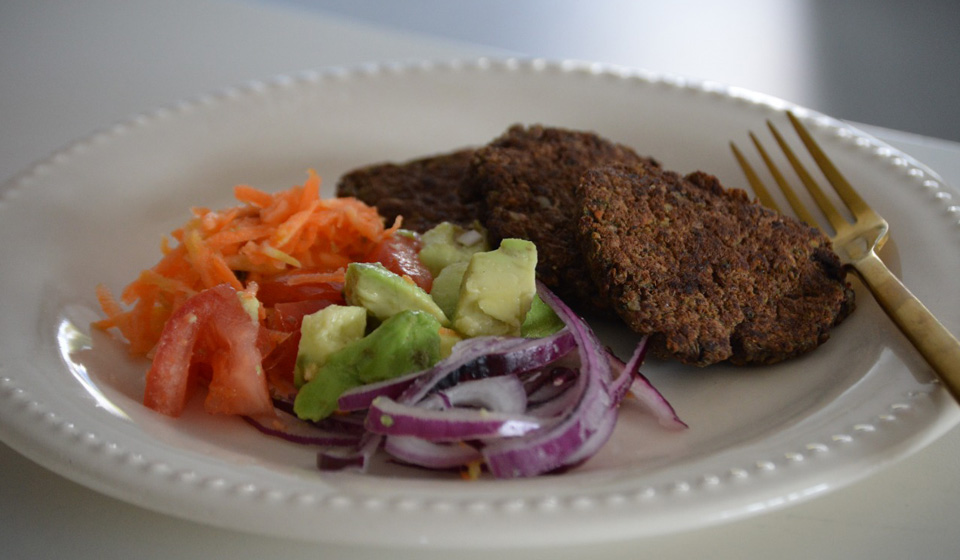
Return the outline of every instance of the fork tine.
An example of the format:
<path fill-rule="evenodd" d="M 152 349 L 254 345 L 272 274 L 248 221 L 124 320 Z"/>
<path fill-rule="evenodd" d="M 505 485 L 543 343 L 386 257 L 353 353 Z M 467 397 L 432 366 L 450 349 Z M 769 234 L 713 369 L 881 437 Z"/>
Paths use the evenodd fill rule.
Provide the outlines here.
<path fill-rule="evenodd" d="M 793 189 L 787 182 L 778 168 L 755 135 L 751 131 L 750 137 L 774 179 L 787 199 L 789 204 L 800 220 L 812 226 L 817 226 L 817 222 L 799 199 Z"/>
<path fill-rule="evenodd" d="M 866 213 L 872 213 L 872 210 L 841 174 L 815 141 L 806 128 L 792 112 L 787 111 L 787 116 L 809 152 L 848 208 L 856 217 Z"/>
<path fill-rule="evenodd" d="M 754 170 L 740 151 L 734 142 L 730 142 L 730 146 L 752 189 L 763 206 L 780 212 L 779 206 L 770 194 L 763 183 L 759 178 Z"/>
<path fill-rule="evenodd" d="M 844 217 L 840 215 L 836 208 L 817 183 L 799 160 L 794 152 L 783 138 L 776 127 L 771 122 L 767 121 L 768 126 L 776 141 L 787 158 L 797 175 L 835 231 L 839 230 L 843 226 L 848 223 Z"/>

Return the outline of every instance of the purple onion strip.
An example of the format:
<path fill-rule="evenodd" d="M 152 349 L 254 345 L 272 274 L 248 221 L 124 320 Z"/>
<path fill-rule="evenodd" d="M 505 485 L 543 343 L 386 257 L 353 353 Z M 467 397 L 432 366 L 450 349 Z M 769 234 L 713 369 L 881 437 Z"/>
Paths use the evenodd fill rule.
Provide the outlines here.
<path fill-rule="evenodd" d="M 662 427 L 675 430 L 688 429 L 688 424 L 681 420 L 672 406 L 655 387 L 651 384 L 647 378 L 638 372 L 636 377 L 629 387 L 629 393 L 641 403 L 655 416 Z"/>
<path fill-rule="evenodd" d="M 527 409 L 527 395 L 523 385 L 515 374 L 466 381 L 449 388 L 433 393 L 418 403 L 418 406 L 430 409 L 439 410 L 455 407 L 464 407 L 481 408 L 494 412 L 521 414 Z"/>
<path fill-rule="evenodd" d="M 479 337 L 462 341 L 455 345 L 452 354 L 419 377 L 397 400 L 406 404 L 413 404 L 418 402 L 432 391 L 443 389 L 467 379 L 476 379 L 499 375 L 520 374 L 538 369 L 571 352 L 575 347 L 573 338 L 569 330 L 565 329 L 548 337 L 537 339 L 493 337 Z"/>
<path fill-rule="evenodd" d="M 390 436 L 385 438 L 384 450 L 397 459 L 410 464 L 433 469 L 447 469 L 461 467 L 483 458 L 476 448 L 461 442 L 449 443 L 437 443 L 410 436 Z"/>
<path fill-rule="evenodd" d="M 367 432 L 356 445 L 345 447 L 333 447 L 322 450 L 317 454 L 317 469 L 329 471 L 334 470 L 354 469 L 364 473 L 369 466 L 371 459 L 381 445 L 384 436 Z"/>
<path fill-rule="evenodd" d="M 331 446 L 347 446 L 356 444 L 360 438 L 360 434 L 343 431 L 329 431 L 316 428 L 297 419 L 286 421 L 279 416 L 283 413 L 278 413 L 278 417 L 264 420 L 247 416 L 242 418 L 263 434 L 282 439 L 296 444 L 326 447 Z"/>
<path fill-rule="evenodd" d="M 581 461 L 576 451 L 597 432 L 601 432 L 594 444 L 597 449 L 606 441 L 607 430 L 603 430 L 605 413 L 616 405 L 611 394 L 609 386 L 612 380 L 611 366 L 606 354 L 593 331 L 560 300 L 542 284 L 538 284 L 538 292 L 542 300 L 549 305 L 567 326 L 574 338 L 581 359 L 580 374 L 573 389 L 577 400 L 566 417 L 549 429 L 533 431 L 528 436 L 495 442 L 482 450 L 488 467 L 496 478 L 509 478 L 538 475 L 565 466 L 573 457 Z"/>
<path fill-rule="evenodd" d="M 435 442 L 441 442 L 510 437 L 518 437 L 542 427 L 543 423 L 541 419 L 525 415 L 491 412 L 481 409 L 455 408 L 443 410 L 434 410 L 422 407 L 402 404 L 385 397 L 379 397 L 374 402 L 367 416 L 366 428 L 373 433 L 394 436 L 413 436 Z"/>

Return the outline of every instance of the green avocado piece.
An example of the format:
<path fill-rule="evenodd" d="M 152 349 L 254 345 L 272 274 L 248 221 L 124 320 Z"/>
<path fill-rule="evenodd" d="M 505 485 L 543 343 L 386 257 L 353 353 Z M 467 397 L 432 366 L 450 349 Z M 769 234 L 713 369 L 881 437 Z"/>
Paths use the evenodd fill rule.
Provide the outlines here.
<path fill-rule="evenodd" d="M 521 336 L 531 338 L 539 338 L 551 335 L 561 330 L 565 325 L 556 313 L 536 294 L 531 306 L 521 326 Z"/>
<path fill-rule="evenodd" d="M 367 312 L 363 307 L 331 305 L 312 314 L 304 316 L 300 331 L 301 335 L 294 372 L 294 381 L 298 387 L 311 380 L 332 354 L 364 336 L 366 328 Z"/>
<path fill-rule="evenodd" d="M 471 228 L 466 228 L 447 222 L 443 222 L 421 235 L 423 245 L 419 253 L 420 260 L 430 271 L 435 278 L 445 268 L 451 264 L 459 262 L 467 262 L 474 253 L 489 251 L 490 249 L 485 230 L 478 224 Z"/>
<path fill-rule="evenodd" d="M 346 304 L 364 307 L 373 316 L 382 321 L 402 311 L 408 310 L 423 311 L 433 316 L 444 326 L 449 325 L 449 320 L 443 311 L 422 288 L 387 269 L 380 263 L 352 263 L 347 266 L 344 290 Z"/>
<path fill-rule="evenodd" d="M 452 317 L 455 313 L 459 296 L 462 280 L 469 263 L 465 261 L 453 263 L 445 267 L 439 274 L 434 277 L 432 288 L 430 294 L 433 299 L 448 317 Z"/>
<path fill-rule="evenodd" d="M 537 253 L 536 246 L 530 241 L 509 238 L 503 240 L 496 250 L 473 254 L 462 279 L 459 297 L 453 321 L 453 328 L 467 337 L 489 335 L 520 336 L 521 326 L 532 304 L 536 291 L 536 275 Z"/>
<path fill-rule="evenodd" d="M 336 411 L 339 397 L 346 390 L 362 385 L 385 380 L 431 367 L 440 359 L 440 323 L 429 313 L 408 310 L 393 315 L 365 337 L 351 343 L 329 356 L 326 362 L 316 373 L 313 378 L 301 387 L 294 401 L 294 412 L 301 419 L 317 421 L 324 418 Z"/>
<path fill-rule="evenodd" d="M 444 359 L 448 357 L 452 354 L 452 350 L 455 345 L 463 340 L 463 337 L 453 330 L 448 328 L 441 328 L 439 333 L 440 335 L 440 358 Z"/>

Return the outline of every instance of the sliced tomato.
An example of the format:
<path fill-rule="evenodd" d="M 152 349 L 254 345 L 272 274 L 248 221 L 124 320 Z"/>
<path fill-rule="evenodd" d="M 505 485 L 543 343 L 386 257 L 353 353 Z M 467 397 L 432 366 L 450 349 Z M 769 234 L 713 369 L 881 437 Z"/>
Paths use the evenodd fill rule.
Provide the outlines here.
<path fill-rule="evenodd" d="M 261 354 L 258 344 L 261 328 L 245 311 L 234 288 L 224 284 L 203 291 L 187 300 L 169 318 L 160 337 L 152 365 L 147 374 L 144 405 L 169 416 L 179 416 L 183 411 L 190 396 L 192 385 L 206 383 L 209 389 L 204 404 L 205 411 L 212 413 L 246 415 L 272 414 L 273 408 L 266 379 L 261 367 Z"/>
<path fill-rule="evenodd" d="M 381 241 L 367 256 L 367 262 L 378 262 L 391 271 L 401 276 L 407 276 L 428 293 L 432 287 L 433 276 L 419 258 L 419 252 L 421 245 L 419 238 L 411 235 L 399 235 L 395 234 Z"/>
<path fill-rule="evenodd" d="M 273 308 L 272 312 L 268 314 L 266 323 L 269 328 L 280 331 L 287 332 L 299 331 L 304 316 L 314 313 L 335 303 L 329 300 L 321 299 L 319 300 L 308 300 L 296 302 L 289 302 L 277 303 Z"/>
<path fill-rule="evenodd" d="M 335 282 L 300 283 L 291 284 L 289 278 L 277 278 L 259 283 L 257 297 L 264 306 L 273 307 L 280 303 L 298 302 L 306 300 L 324 300 L 334 304 L 344 305 L 343 292 L 343 284 Z"/>
<path fill-rule="evenodd" d="M 292 399 L 296 393 L 297 389 L 294 383 L 294 372 L 301 336 L 299 330 L 287 334 L 286 338 L 274 347 L 272 351 L 263 358 L 263 369 L 271 389 L 275 393 Z"/>

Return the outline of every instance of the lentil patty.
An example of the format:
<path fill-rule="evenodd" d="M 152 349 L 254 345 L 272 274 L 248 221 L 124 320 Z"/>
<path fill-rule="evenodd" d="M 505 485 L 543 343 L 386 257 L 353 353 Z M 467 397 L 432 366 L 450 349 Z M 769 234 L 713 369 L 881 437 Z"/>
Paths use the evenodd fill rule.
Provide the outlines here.
<path fill-rule="evenodd" d="M 809 351 L 828 339 L 830 329 L 853 310 L 853 295 L 830 241 L 820 231 L 754 203 L 740 190 L 723 188 L 715 177 L 699 172 L 684 176 L 651 165 L 641 165 L 594 168 L 585 174 L 577 189 L 580 247 L 603 297 L 611 299 L 618 315 L 636 332 L 650 335 L 656 353 L 701 366 L 723 361 L 739 364 L 770 364 Z"/>
<path fill-rule="evenodd" d="M 405 163 L 383 163 L 356 169 L 343 176 L 337 184 L 337 196 L 351 196 L 377 208 L 388 224 L 392 224 L 397 216 L 403 215 L 403 227 L 414 231 L 423 232 L 444 221 L 465 225 L 471 224 L 480 216 L 477 204 L 464 201 L 459 194 L 474 151 L 470 149 L 462 149 L 454 152 L 416 159 Z"/>
<path fill-rule="evenodd" d="M 538 278 L 561 297 L 580 309 L 603 309 L 608 307 L 607 302 L 598 296 L 598 291 L 577 249 L 577 221 L 579 209 L 575 202 L 574 192 L 584 172 L 597 165 L 618 163 L 629 164 L 647 161 L 628 147 L 612 142 L 592 133 L 550 127 L 514 125 L 499 137 L 477 151 L 473 158 L 467 180 L 465 198 L 479 201 L 482 220 L 494 242 L 504 238 L 521 238 L 533 241 L 538 249 Z"/>

